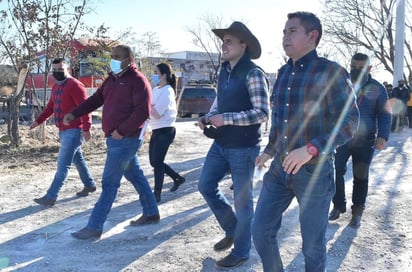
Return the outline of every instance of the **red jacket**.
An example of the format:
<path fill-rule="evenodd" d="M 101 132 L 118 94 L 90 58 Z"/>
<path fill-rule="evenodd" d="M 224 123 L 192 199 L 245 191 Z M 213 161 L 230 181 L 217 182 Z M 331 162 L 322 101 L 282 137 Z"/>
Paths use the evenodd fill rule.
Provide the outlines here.
<path fill-rule="evenodd" d="M 75 120 L 71 122 L 69 126 L 64 126 L 62 121 L 65 114 L 68 113 L 87 99 L 87 95 L 86 90 L 84 86 L 81 82 L 74 78 L 70 77 L 61 82 L 56 83 L 53 87 L 51 91 L 51 95 L 47 105 L 43 112 L 40 114 L 36 120 L 37 123 L 40 124 L 50 117 L 54 113 L 54 120 L 55 124 L 59 129 L 61 131 L 73 128 L 80 128 L 86 132 L 90 130 L 91 126 L 91 114 L 84 115 L 83 117 Z"/>
<path fill-rule="evenodd" d="M 100 88 L 84 102 L 71 112 L 76 117 L 82 116 L 95 110 L 103 105 L 102 118 L 102 128 L 107 138 L 115 130 L 124 137 L 131 137 L 138 136 L 145 122 L 149 117 L 151 106 L 151 85 L 143 74 L 137 70 L 136 66 L 133 63 L 120 77 L 110 74 L 105 80 Z"/>

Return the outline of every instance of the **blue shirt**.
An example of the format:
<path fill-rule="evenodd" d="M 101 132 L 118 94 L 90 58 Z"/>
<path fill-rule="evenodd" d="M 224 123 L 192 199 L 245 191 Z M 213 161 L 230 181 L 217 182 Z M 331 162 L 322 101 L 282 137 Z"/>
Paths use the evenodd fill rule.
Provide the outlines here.
<path fill-rule="evenodd" d="M 284 157 L 291 151 L 310 143 L 316 146 L 320 154 L 330 154 L 334 152 L 335 148 L 351 139 L 358 127 L 359 111 L 355 102 L 355 95 L 347 71 L 336 63 L 318 56 L 315 49 L 294 63 L 290 60 L 280 69 L 274 87 L 271 99 L 273 105 L 272 114 L 272 125 L 269 137 L 269 142 L 264 151 L 267 154 L 272 156 L 276 153 Z"/>

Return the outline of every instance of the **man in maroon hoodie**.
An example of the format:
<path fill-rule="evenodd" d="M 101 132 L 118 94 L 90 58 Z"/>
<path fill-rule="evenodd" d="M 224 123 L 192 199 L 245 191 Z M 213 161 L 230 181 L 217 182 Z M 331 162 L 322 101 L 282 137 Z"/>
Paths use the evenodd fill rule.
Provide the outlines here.
<path fill-rule="evenodd" d="M 131 48 L 125 45 L 118 45 L 112 49 L 111 62 L 111 72 L 100 88 L 82 104 L 64 116 L 64 124 L 69 125 L 79 117 L 89 113 L 103 106 L 102 123 L 102 129 L 106 136 L 107 156 L 102 178 L 102 192 L 93 210 L 86 227 L 71 234 L 75 238 L 84 240 L 101 236 L 104 224 L 110 211 L 118 190 L 122 176 L 132 183 L 139 195 L 139 199 L 143 208 L 143 214 L 139 219 L 129 222 L 133 226 L 137 226 L 159 222 L 160 218 L 157 204 L 148 182 L 138 162 L 137 152 L 142 142 L 140 135 L 151 109 L 151 88 L 150 84 L 143 74 L 139 72 L 134 62 L 134 58 Z"/>
<path fill-rule="evenodd" d="M 91 114 L 85 115 L 73 122 L 68 126 L 63 126 L 63 116 L 75 107 L 85 101 L 87 96 L 84 84 L 69 75 L 67 62 L 62 58 L 53 59 L 52 66 L 52 71 L 57 83 L 52 87 L 51 96 L 46 107 L 36 120 L 31 124 L 30 129 L 34 128 L 41 124 L 53 114 L 55 124 L 59 129 L 60 146 L 57 163 L 57 169 L 53 181 L 44 197 L 34 199 L 35 202 L 42 205 L 51 206 L 55 204 L 59 191 L 65 182 L 72 163 L 74 163 L 79 173 L 80 178 L 84 186 L 83 190 L 77 193 L 77 196 L 86 196 L 90 193 L 96 191 L 96 185 L 94 180 L 90 173 L 82 153 L 81 144 L 83 139 L 87 141 L 91 138 L 90 132 L 91 124 Z"/>

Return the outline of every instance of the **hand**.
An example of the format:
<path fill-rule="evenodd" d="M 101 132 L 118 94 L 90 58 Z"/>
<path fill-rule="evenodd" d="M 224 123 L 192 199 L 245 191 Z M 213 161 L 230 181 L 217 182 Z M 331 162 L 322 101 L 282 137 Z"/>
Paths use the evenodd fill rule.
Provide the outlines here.
<path fill-rule="evenodd" d="M 379 137 L 377 138 L 376 138 L 374 146 L 375 149 L 380 150 L 384 149 L 386 146 L 386 140 L 383 138 Z"/>
<path fill-rule="evenodd" d="M 293 173 L 291 174 L 296 174 L 304 164 L 308 162 L 311 158 L 312 160 L 312 156 L 308 153 L 306 145 L 292 151 L 287 155 L 282 164 L 284 171 L 288 174 Z"/>
<path fill-rule="evenodd" d="M 224 125 L 223 115 L 222 114 L 219 114 L 215 115 L 209 118 L 209 123 L 212 125 L 216 127 L 220 127 Z"/>
<path fill-rule="evenodd" d="M 91 139 L 91 135 L 90 131 L 83 131 L 82 136 L 86 142 L 90 140 Z"/>
<path fill-rule="evenodd" d="M 67 113 L 63 118 L 63 123 L 65 126 L 69 126 L 70 122 L 74 120 L 75 118 L 75 116 L 71 113 Z"/>
<path fill-rule="evenodd" d="M 151 113 L 150 115 L 154 117 L 156 119 L 157 119 L 161 118 L 162 114 L 161 116 L 153 106 L 152 104 Z"/>
<path fill-rule="evenodd" d="M 118 140 L 124 139 L 123 138 L 123 136 L 116 131 L 118 130 L 114 130 L 111 135 L 113 139 Z"/>
<path fill-rule="evenodd" d="M 208 123 L 207 117 L 205 116 L 203 116 L 199 118 L 197 123 L 200 129 L 203 130 L 204 130 L 205 126 L 206 127 Z"/>
<path fill-rule="evenodd" d="M 38 126 L 39 125 L 38 122 L 34 121 L 35 122 L 32 122 L 29 129 L 31 130 L 32 129 Z"/>
<path fill-rule="evenodd" d="M 270 158 L 271 160 L 271 156 L 265 153 L 263 153 L 257 157 L 255 161 L 255 165 L 259 167 L 259 168 L 268 167 L 265 165 L 265 161 L 266 163 Z"/>

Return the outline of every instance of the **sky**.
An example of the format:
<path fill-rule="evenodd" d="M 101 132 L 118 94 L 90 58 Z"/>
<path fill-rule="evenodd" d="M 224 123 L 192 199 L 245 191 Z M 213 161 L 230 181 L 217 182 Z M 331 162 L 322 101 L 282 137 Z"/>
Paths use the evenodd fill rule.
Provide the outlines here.
<path fill-rule="evenodd" d="M 101 0 L 95 11 L 85 18 L 87 23 L 97 26 L 103 23 L 111 28 L 114 34 L 130 27 L 139 36 L 148 32 L 155 32 L 160 40 L 162 50 L 166 52 L 191 51 L 201 51 L 201 49 L 194 46 L 191 35 L 185 29 L 191 26 L 198 25 L 204 15 L 218 16 L 223 18 L 223 28 L 228 27 L 234 21 L 244 22 L 260 42 L 262 49 L 262 56 L 255 62 L 267 72 L 276 72 L 283 62 L 282 58 L 283 50 L 281 45 L 282 33 L 288 13 L 296 11 L 310 11 L 320 16 L 321 6 L 320 0 L 229 0 L 161 0 L 153 1 L 123 0 Z"/>
<path fill-rule="evenodd" d="M 298 11 L 310 11 L 321 17 L 323 0 L 199 0 L 158 0 L 154 1 L 136 0 L 95 0 L 90 2 L 97 7 L 91 14 L 87 14 L 84 18 L 86 24 L 96 27 L 103 24 L 110 27 L 113 38 L 130 27 L 139 40 L 145 32 L 155 32 L 161 44 L 162 52 L 169 53 L 184 51 L 202 51 L 202 49 L 195 46 L 192 41 L 193 36 L 186 31 L 187 27 L 197 26 L 204 16 L 223 17 L 222 27 L 227 28 L 234 21 L 240 21 L 246 24 L 260 42 L 262 49 L 262 56 L 254 61 L 267 72 L 276 72 L 283 63 L 282 33 L 288 13 Z M 381 81 L 385 80 L 389 81 L 393 78 L 389 73 L 380 68 L 372 71 Z M 4 9 L 7 1 L 0 0 L 0 7 Z M 341 63 L 344 67 L 346 63 Z"/>

